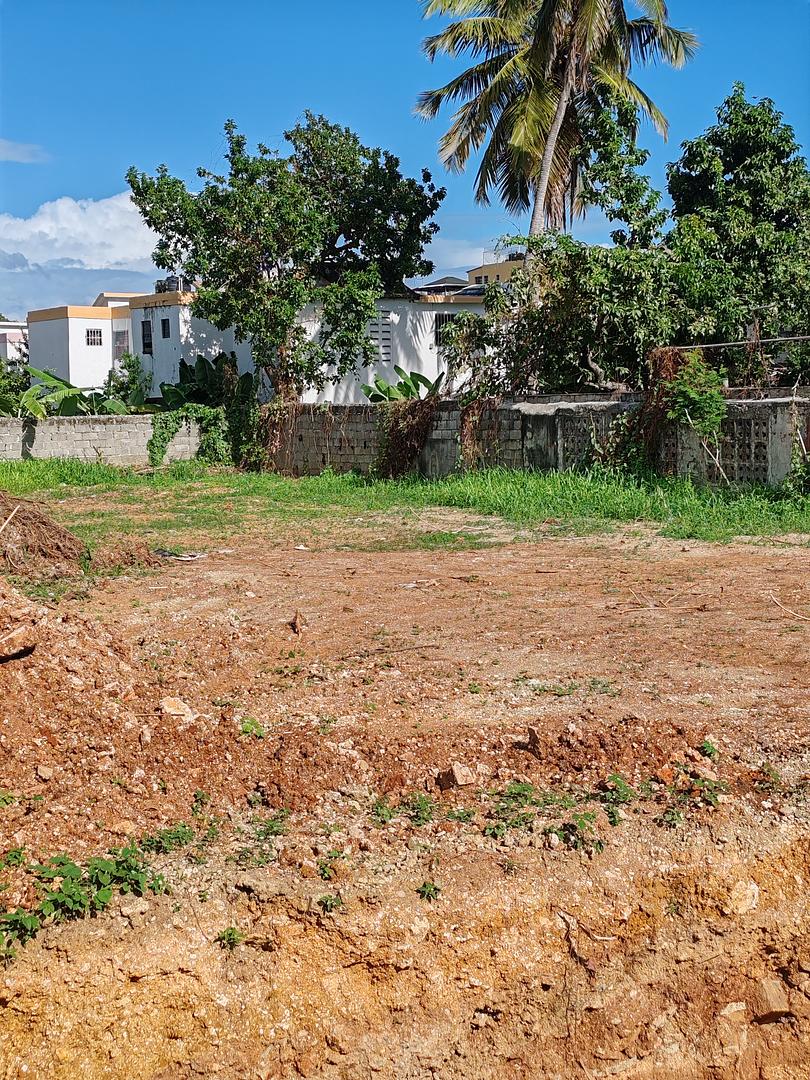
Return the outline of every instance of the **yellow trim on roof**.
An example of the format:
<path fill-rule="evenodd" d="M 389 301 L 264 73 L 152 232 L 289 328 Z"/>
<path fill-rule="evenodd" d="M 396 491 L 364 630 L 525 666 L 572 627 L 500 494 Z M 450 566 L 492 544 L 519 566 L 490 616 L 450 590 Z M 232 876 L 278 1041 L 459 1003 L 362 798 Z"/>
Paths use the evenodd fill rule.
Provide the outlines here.
<path fill-rule="evenodd" d="M 28 312 L 28 323 L 51 321 L 63 319 L 77 318 L 95 321 L 102 321 L 123 320 L 129 318 L 129 308 L 126 304 L 115 307 L 77 306 L 69 305 L 47 309 L 40 309 Z"/>
<path fill-rule="evenodd" d="M 129 302 L 129 310 L 156 307 L 186 306 L 191 304 L 194 298 L 194 294 L 185 292 L 166 292 L 140 296 Z"/>

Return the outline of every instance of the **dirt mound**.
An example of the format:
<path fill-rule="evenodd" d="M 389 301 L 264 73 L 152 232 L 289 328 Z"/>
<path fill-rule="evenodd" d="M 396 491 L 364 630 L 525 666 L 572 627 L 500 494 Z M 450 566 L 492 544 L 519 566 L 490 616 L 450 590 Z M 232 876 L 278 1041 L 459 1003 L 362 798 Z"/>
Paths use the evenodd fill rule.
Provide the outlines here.
<path fill-rule="evenodd" d="M 139 569 L 154 568 L 161 565 L 161 560 L 150 549 L 145 541 L 134 539 L 121 539 L 94 549 L 91 559 L 91 570 L 98 573 L 115 572 L 127 569 Z"/>
<path fill-rule="evenodd" d="M 36 504 L 0 491 L 0 564 L 13 571 L 36 571 L 45 569 L 78 570 L 80 562 L 86 551 L 85 544 L 65 528 L 54 521 Z"/>

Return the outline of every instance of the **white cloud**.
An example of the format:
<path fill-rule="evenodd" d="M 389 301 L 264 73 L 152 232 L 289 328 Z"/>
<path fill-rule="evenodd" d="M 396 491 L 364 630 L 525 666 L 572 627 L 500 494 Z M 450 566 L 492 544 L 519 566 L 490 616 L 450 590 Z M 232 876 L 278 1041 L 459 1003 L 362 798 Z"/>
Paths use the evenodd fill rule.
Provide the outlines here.
<path fill-rule="evenodd" d="M 0 138 L 0 161 L 29 164 L 36 163 L 41 163 L 49 160 L 49 156 L 42 147 L 35 144 L 22 143 Z"/>
<path fill-rule="evenodd" d="M 82 268 L 131 270 L 152 272 L 151 254 L 157 238 L 145 225 L 126 192 L 111 197 L 97 200 L 63 197 L 43 204 L 29 217 L 18 217 L 0 213 L 0 235 L 5 251 L 21 254 L 29 263 L 69 265 Z"/>

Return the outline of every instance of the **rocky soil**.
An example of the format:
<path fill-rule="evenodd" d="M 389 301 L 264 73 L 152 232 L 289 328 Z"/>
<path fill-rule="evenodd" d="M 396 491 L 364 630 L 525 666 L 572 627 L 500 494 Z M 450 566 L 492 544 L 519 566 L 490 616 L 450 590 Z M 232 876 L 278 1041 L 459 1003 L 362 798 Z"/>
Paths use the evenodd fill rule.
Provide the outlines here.
<path fill-rule="evenodd" d="M 168 891 L 116 897 L 99 917 L 46 926 L 0 973 L 0 1076 L 76 1077 L 561 1078 L 598 1077 L 798 1080 L 810 1074 L 810 699 L 807 691 L 810 594 L 806 548 L 689 545 L 631 537 L 553 541 L 451 553 L 302 550 L 297 541 L 271 547 L 256 534 L 200 560 L 110 578 L 89 596 L 49 607 L 0 585 L 0 851 L 26 849 L 0 876 L 6 910 L 38 901 L 30 863 L 64 851 L 79 863 L 125 844 L 145 845 Z"/>

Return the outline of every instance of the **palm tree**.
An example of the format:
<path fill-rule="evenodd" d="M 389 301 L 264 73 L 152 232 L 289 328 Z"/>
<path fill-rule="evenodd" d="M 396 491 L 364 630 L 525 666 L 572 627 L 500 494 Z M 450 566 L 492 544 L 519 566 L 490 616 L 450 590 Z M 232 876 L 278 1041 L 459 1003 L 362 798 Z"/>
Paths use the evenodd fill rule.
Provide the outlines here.
<path fill-rule="evenodd" d="M 663 60 L 679 68 L 694 54 L 698 44 L 694 34 L 670 27 L 665 0 L 636 0 L 643 16 L 629 20 L 623 0 L 423 0 L 425 17 L 441 14 L 461 17 L 424 42 L 423 48 L 430 61 L 443 53 L 457 58 L 469 52 L 477 62 L 442 88 L 420 94 L 417 111 L 426 118 L 434 118 L 445 103 L 462 101 L 440 143 L 441 160 L 453 171 L 463 171 L 473 153 L 486 144 L 476 179 L 476 201 L 488 203 L 490 190 L 496 186 L 508 211 L 523 212 L 533 206 L 530 235 L 539 234 L 546 225 L 564 226 L 572 211 L 578 171 L 571 154 L 578 144 L 581 123 L 589 111 L 599 110 L 605 92 L 633 104 L 666 136 L 667 122 L 661 111 L 629 76 L 633 62 L 643 65 Z"/>

